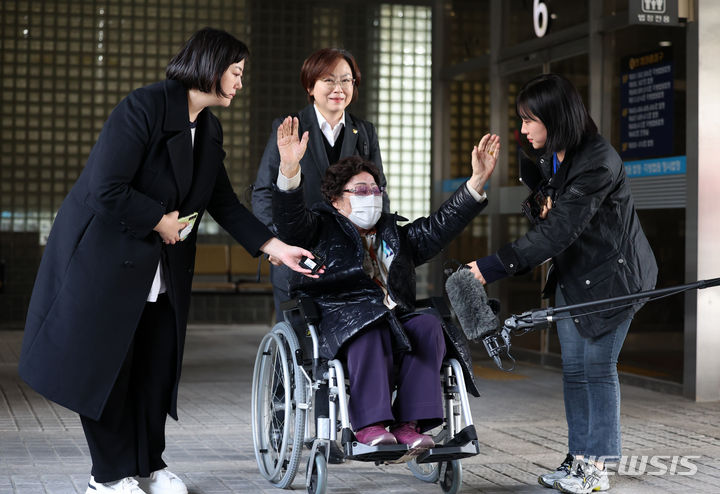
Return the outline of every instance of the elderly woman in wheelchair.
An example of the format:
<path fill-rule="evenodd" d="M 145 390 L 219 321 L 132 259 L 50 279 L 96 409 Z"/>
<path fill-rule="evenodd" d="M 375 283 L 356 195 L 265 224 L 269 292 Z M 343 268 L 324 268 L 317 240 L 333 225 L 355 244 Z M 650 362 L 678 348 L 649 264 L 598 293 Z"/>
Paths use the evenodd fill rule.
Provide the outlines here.
<path fill-rule="evenodd" d="M 297 277 L 291 283 L 292 294 L 313 301 L 311 309 L 294 306 L 309 324 L 313 342 L 314 361 L 327 360 L 336 379 L 346 367 L 350 394 L 347 410 L 355 438 L 342 437 L 346 452 L 352 458 L 384 461 L 396 459 L 406 460 L 436 447 L 432 437 L 423 433 L 443 423 L 444 411 L 441 371 L 445 357 L 458 357 L 463 362 L 456 371 L 457 379 L 476 395 L 467 345 L 463 335 L 434 309 L 417 309 L 415 297 L 415 267 L 437 255 L 487 204 L 483 187 L 494 169 L 500 144 L 497 135 L 485 135 L 472 152 L 472 176 L 435 213 L 403 225 L 397 223 L 406 220 L 396 214 L 382 213 L 382 190 L 378 185 L 378 171 L 374 164 L 356 156 L 345 158 L 329 167 L 322 181 L 322 191 L 327 202 L 305 209 L 301 173 L 319 173 L 317 169 L 301 171 L 299 162 L 306 149 L 307 133 L 299 139 L 297 119 L 287 118 L 278 129 L 277 141 L 281 159 L 280 169 L 273 197 L 273 219 L 280 239 L 310 249 L 325 269 L 318 279 Z M 297 358 L 299 343 L 291 341 L 292 358 L 300 374 L 306 374 Z M 341 381 L 329 394 L 344 397 L 346 385 Z M 357 451 L 370 451 L 368 458 L 362 458 L 347 443 L 354 444 Z M 260 348 L 258 358 L 268 354 L 267 348 Z M 331 424 L 331 439 L 335 438 L 335 424 Z M 295 405 L 307 411 L 307 402 Z M 341 402 L 340 411 L 345 423 L 344 406 Z M 291 321 L 291 308 L 286 314 L 286 320 Z M 308 376 L 294 376 L 295 382 Z M 283 336 L 293 341 L 293 334 Z"/>

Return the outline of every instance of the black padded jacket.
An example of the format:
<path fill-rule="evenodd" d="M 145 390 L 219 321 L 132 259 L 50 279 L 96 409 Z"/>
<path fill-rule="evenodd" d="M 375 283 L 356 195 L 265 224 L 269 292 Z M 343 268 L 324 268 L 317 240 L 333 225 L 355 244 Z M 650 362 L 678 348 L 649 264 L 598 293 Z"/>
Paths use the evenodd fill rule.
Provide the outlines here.
<path fill-rule="evenodd" d="M 404 225 L 397 224 L 405 219 L 395 214 L 383 213 L 376 226 L 377 236 L 394 255 L 388 271 L 388 291 L 397 305 L 392 311 L 383 304 L 384 294 L 381 289 L 363 270 L 364 249 L 361 237 L 355 226 L 328 203 L 316 204 L 311 211 L 304 206 L 302 186 L 291 191 L 281 191 L 275 187 L 273 198 L 273 221 L 277 228 L 279 238 L 291 244 L 305 247 L 324 258 L 325 272 L 317 279 L 297 275 L 291 281 L 291 291 L 294 296 L 307 296 L 314 299 L 320 312 L 319 339 L 321 356 L 333 359 L 343 344 L 360 331 L 379 321 L 386 320 L 392 331 L 393 343 L 396 351 L 410 350 L 410 344 L 399 320 L 415 311 L 415 267 L 424 263 L 439 253 L 486 205 L 487 201 L 477 202 L 463 184 L 435 213 Z M 443 322 L 449 354 L 460 358 L 465 374 L 468 390 L 477 396 L 477 390 L 472 379 L 472 368 L 468 346 L 464 334 L 451 324 Z"/>
<path fill-rule="evenodd" d="M 544 294 L 551 295 L 558 283 L 568 305 L 625 295 L 654 288 L 657 275 L 657 265 L 651 248 L 639 222 L 621 158 L 602 136 L 595 135 L 586 139 L 575 152 L 566 156 L 557 173 L 552 175 L 552 159 L 540 158 L 538 165 L 553 192 L 554 204 L 546 219 L 533 226 L 526 235 L 498 250 L 498 256 L 508 274 L 521 274 L 551 258 L 552 266 Z M 573 312 L 574 321 L 582 336 L 591 337 L 602 335 L 633 315 L 643 304 L 639 303 L 627 307 L 615 308 L 590 315 L 580 316 L 588 310 Z"/>

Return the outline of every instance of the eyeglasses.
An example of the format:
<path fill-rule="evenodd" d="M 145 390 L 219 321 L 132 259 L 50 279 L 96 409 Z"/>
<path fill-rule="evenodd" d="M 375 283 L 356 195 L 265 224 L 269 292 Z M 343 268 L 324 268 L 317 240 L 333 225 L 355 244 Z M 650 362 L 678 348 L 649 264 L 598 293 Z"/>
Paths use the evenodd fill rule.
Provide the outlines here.
<path fill-rule="evenodd" d="M 371 195 L 378 196 L 382 195 L 386 187 L 379 187 L 376 185 L 369 186 L 365 184 L 358 184 L 352 189 L 344 189 L 343 192 L 349 192 L 354 194 L 358 196 L 367 196 Z"/>
<path fill-rule="evenodd" d="M 344 78 L 340 80 L 336 80 L 329 78 L 325 78 L 327 79 L 320 80 L 327 89 L 334 89 L 338 84 L 344 91 L 349 89 L 355 84 L 355 79 L 348 78 Z"/>

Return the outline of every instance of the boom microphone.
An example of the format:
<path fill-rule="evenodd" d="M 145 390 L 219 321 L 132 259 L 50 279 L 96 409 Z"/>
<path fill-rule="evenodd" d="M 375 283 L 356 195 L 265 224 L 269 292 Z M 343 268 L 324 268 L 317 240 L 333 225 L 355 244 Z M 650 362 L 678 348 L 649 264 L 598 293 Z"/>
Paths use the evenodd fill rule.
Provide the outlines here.
<path fill-rule="evenodd" d="M 466 337 L 470 340 L 482 338 L 497 331 L 499 323 L 496 313 L 499 308 L 495 300 L 489 301 L 483 285 L 467 267 L 458 270 L 449 276 L 445 285 L 449 300 L 454 310 Z"/>

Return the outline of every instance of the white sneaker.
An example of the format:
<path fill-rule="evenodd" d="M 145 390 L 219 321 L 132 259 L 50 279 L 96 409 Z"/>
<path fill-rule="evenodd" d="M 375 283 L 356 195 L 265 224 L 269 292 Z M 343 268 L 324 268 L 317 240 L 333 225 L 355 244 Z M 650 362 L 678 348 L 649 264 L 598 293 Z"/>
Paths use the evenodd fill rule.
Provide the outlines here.
<path fill-rule="evenodd" d="M 553 488 L 556 481 L 569 477 L 571 474 L 572 467 L 575 460 L 573 455 L 567 454 L 566 458 L 556 470 L 552 472 L 540 475 L 538 479 L 539 484 L 548 488 Z"/>
<path fill-rule="evenodd" d="M 176 475 L 166 469 L 162 469 L 151 473 L 149 477 L 145 478 L 138 478 L 141 484 L 148 494 L 187 494 L 188 492 L 187 488 L 181 479 Z"/>
<path fill-rule="evenodd" d="M 610 489 L 609 481 L 607 473 L 607 469 L 599 470 L 593 463 L 588 463 L 583 466 L 578 465 L 577 470 L 569 477 L 559 480 L 554 483 L 554 488 L 564 493 L 573 494 L 587 494 L 598 491 L 606 491 Z"/>
<path fill-rule="evenodd" d="M 127 494 L 147 494 L 139 486 L 137 481 L 131 477 L 127 477 L 120 480 L 108 483 L 102 483 L 96 482 L 93 476 L 91 476 L 87 487 L 86 494 L 102 494 L 106 493 Z"/>

